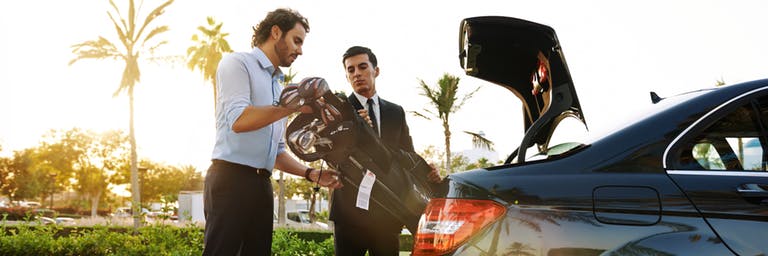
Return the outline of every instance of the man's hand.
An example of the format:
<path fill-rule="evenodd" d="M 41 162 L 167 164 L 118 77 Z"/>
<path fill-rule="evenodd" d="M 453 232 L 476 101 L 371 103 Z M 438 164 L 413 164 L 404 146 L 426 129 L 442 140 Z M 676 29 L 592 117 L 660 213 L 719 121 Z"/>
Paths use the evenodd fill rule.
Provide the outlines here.
<path fill-rule="evenodd" d="M 360 109 L 358 110 L 357 110 L 359 115 L 368 123 L 370 127 L 374 127 L 373 126 L 372 119 L 371 121 L 369 114 L 368 116 L 368 111 L 364 109 Z"/>
<path fill-rule="evenodd" d="M 430 163 L 429 165 L 431 168 L 431 170 L 427 175 L 428 182 L 429 181 L 433 183 L 441 183 L 443 180 L 440 176 L 434 164 Z"/>
<path fill-rule="evenodd" d="M 314 169 L 310 174 L 311 180 L 317 182 L 321 186 L 335 189 L 343 187 L 342 183 L 339 179 L 339 172 L 331 169 L 318 170 Z"/>

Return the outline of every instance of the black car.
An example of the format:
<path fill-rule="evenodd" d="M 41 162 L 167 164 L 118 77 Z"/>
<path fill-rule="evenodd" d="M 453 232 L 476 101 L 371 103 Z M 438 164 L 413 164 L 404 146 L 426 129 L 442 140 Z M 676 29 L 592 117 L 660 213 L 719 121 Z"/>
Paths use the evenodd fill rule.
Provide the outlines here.
<path fill-rule="evenodd" d="M 448 177 L 445 190 L 430 201 L 419 223 L 414 243 L 413 255 L 768 255 L 768 79 L 706 89 L 669 97 L 650 94 L 652 109 L 631 123 L 610 132 L 577 142 L 550 143 L 551 135 L 559 123 L 566 118 L 574 118 L 586 124 L 564 56 L 554 30 L 547 26 L 519 19 L 503 17 L 474 17 L 460 22 L 460 63 L 468 75 L 502 86 L 522 100 L 525 134 L 517 150 L 510 154 L 503 165 L 453 174 Z"/>

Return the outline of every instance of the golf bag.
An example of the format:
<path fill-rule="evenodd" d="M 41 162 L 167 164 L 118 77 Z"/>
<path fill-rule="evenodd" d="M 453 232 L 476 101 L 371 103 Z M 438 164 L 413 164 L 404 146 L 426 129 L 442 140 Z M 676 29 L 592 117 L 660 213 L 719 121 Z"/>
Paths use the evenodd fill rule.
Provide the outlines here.
<path fill-rule="evenodd" d="M 369 201 L 380 206 L 403 223 L 411 232 L 415 234 L 419 219 L 432 195 L 433 185 L 427 181 L 427 175 L 432 168 L 416 153 L 386 146 L 368 123 L 360 117 L 344 95 L 332 94 L 324 79 L 315 77 L 305 79 L 296 86 L 287 86 L 281 95 L 280 105 L 296 108 L 306 105 L 311 106 L 314 111 L 310 114 L 300 114 L 289 124 L 286 134 L 286 142 L 288 146 L 297 157 L 305 161 L 325 160 L 329 165 L 343 171 L 340 176 L 344 185 L 359 188 L 367 169 L 376 175 Z"/>

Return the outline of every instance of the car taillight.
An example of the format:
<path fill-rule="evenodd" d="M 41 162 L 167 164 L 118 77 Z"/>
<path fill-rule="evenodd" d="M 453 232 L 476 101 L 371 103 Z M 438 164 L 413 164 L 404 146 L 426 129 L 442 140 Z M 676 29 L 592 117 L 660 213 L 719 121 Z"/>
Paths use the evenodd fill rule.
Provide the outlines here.
<path fill-rule="evenodd" d="M 439 255 L 453 251 L 465 242 L 472 236 L 494 221 L 505 214 L 505 208 L 501 205 L 493 201 L 487 200 L 453 199 L 432 199 L 427 206 L 418 224 L 418 230 L 414 239 L 414 246 L 412 255 Z"/>

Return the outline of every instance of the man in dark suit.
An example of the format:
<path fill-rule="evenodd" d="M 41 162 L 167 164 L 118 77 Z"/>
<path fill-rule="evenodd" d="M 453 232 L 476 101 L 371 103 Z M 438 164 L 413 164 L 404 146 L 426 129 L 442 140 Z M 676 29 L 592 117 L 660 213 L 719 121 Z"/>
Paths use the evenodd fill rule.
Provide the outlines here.
<path fill-rule="evenodd" d="M 368 209 L 361 208 L 357 203 L 358 199 L 358 184 L 346 186 L 334 191 L 333 195 L 330 218 L 334 223 L 334 238 L 336 255 L 346 256 L 351 255 L 365 255 L 367 250 L 371 256 L 392 255 L 399 255 L 399 234 L 403 226 L 401 222 L 379 206 L 372 203 Z M 391 148 L 414 152 L 412 141 L 403 108 L 396 104 L 385 100 L 379 97 L 376 92 L 375 80 L 379 73 L 376 56 L 368 47 L 354 46 L 347 50 L 343 56 L 343 62 L 346 72 L 347 79 L 354 91 L 347 98 L 357 111 L 378 133 L 384 143 Z M 439 182 L 440 178 L 435 168 L 427 177 L 433 182 Z M 343 174 L 345 166 L 341 165 L 340 170 Z"/>

